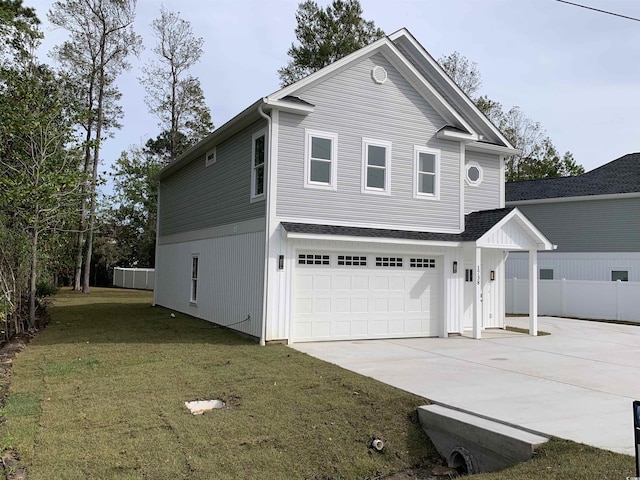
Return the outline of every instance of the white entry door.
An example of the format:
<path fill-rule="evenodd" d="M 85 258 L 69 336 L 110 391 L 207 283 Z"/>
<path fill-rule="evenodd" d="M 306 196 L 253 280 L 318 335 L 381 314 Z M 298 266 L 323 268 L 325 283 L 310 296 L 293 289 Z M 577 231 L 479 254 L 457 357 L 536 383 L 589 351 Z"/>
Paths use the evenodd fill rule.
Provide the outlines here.
<path fill-rule="evenodd" d="M 437 256 L 394 254 L 359 254 L 309 251 L 296 254 L 296 271 L 294 281 L 294 298 L 293 334 L 295 341 L 303 341 L 437 336 L 442 318 L 442 258 Z"/>

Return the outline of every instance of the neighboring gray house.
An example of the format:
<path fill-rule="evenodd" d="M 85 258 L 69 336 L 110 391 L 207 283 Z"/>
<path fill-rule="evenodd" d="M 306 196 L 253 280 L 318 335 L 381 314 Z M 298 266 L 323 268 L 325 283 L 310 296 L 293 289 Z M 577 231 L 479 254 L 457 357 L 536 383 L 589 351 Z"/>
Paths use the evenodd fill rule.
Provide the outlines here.
<path fill-rule="evenodd" d="M 265 341 L 303 341 L 438 336 L 469 331 L 478 339 L 483 328 L 504 326 L 504 258 L 507 250 L 527 250 L 534 271 L 538 252 L 553 246 L 518 209 L 504 208 L 504 156 L 515 153 L 511 145 L 451 80 L 407 30 L 400 30 L 269 96 L 260 99 L 160 172 L 155 303 L 226 326 Z M 537 308 L 534 300 L 530 323 L 535 333 Z M 530 282 L 530 296 L 537 298 L 537 282 Z"/>
<path fill-rule="evenodd" d="M 539 258 L 538 275 L 539 279 L 555 279 L 640 282 L 640 152 L 626 155 L 582 175 L 570 177 L 506 183 L 506 206 L 516 206 L 528 216 L 558 247 L 556 251 L 542 253 Z M 514 252 L 507 261 L 507 278 L 528 278 L 527 259 Z"/>

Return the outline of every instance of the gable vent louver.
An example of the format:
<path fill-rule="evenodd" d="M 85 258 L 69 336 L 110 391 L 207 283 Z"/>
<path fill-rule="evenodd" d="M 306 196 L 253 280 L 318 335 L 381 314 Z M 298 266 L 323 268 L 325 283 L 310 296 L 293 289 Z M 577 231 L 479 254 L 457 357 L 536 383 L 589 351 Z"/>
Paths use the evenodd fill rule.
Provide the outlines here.
<path fill-rule="evenodd" d="M 371 74 L 372 78 L 375 83 L 380 84 L 384 84 L 388 78 L 386 70 L 382 67 L 380 66 L 376 66 L 372 69 Z"/>

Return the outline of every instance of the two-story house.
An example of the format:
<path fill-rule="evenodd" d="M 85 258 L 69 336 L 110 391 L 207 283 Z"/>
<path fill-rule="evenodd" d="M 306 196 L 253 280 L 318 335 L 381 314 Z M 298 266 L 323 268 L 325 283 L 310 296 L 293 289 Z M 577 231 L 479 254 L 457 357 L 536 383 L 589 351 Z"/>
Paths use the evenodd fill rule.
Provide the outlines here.
<path fill-rule="evenodd" d="M 490 123 L 408 31 L 404 29 L 375 42 L 313 74 L 254 103 L 160 172 L 155 303 L 228 327 L 265 341 L 302 341 L 440 336 L 469 331 L 478 339 L 483 328 L 504 326 L 504 261 L 507 250 L 527 250 L 534 271 L 538 251 L 553 248 L 547 238 L 516 208 L 504 208 L 504 157 L 515 152 L 503 135 Z M 532 302 L 531 316 L 534 333 L 537 302 Z M 529 292 L 535 299 L 537 283 L 533 281 Z"/>

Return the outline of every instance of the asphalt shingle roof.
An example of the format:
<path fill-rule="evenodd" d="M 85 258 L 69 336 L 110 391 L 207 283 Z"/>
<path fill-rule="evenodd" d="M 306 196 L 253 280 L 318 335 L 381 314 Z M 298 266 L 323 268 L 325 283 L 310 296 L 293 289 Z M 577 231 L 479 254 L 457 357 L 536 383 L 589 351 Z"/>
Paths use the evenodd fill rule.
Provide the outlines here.
<path fill-rule="evenodd" d="M 382 238 L 414 240 L 458 242 L 463 241 L 473 241 L 478 239 L 488 231 L 514 209 L 507 208 L 474 212 L 465 216 L 466 230 L 460 234 L 455 234 L 428 232 L 352 227 L 329 225 L 320 225 L 300 223 L 281 222 L 286 231 L 293 233 L 316 234 L 346 236 Z"/>
<path fill-rule="evenodd" d="M 537 199 L 560 198 L 579 196 L 604 195 L 640 192 L 640 152 L 626 155 L 584 174 L 578 176 L 513 182 L 506 183 L 505 196 L 507 202 Z"/>

